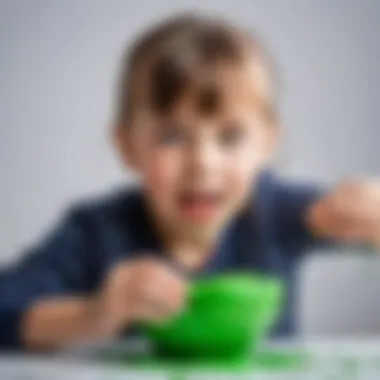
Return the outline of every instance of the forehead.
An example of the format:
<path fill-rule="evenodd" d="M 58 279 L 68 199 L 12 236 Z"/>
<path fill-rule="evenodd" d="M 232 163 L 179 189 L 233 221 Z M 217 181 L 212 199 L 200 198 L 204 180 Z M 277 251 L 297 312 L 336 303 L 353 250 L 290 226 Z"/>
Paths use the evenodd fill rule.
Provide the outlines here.
<path fill-rule="evenodd" d="M 169 59 L 156 60 L 152 65 L 151 69 L 145 79 L 145 95 L 142 100 L 158 116 L 169 116 L 179 108 L 183 107 L 200 117 L 211 117 L 234 108 L 248 107 L 257 111 L 266 103 L 271 102 L 271 89 L 268 71 L 264 65 L 258 60 L 253 58 L 239 62 L 221 62 L 191 66 L 181 65 L 175 60 Z"/>

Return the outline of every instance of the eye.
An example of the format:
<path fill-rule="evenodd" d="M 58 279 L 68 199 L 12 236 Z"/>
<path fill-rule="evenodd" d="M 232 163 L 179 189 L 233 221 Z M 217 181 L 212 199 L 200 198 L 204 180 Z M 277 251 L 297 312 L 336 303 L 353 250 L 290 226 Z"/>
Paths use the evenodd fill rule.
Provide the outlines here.
<path fill-rule="evenodd" d="M 221 145 L 226 146 L 234 146 L 238 144 L 243 141 L 246 135 L 245 131 L 240 125 L 236 124 L 231 124 L 231 125 L 224 128 L 224 130 L 221 130 L 219 136 L 219 140 Z"/>
<path fill-rule="evenodd" d="M 183 143 L 186 141 L 187 137 L 186 133 L 182 129 L 177 126 L 167 126 L 162 129 L 162 130 L 158 132 L 157 136 L 157 140 L 159 144 L 166 145 L 178 145 Z"/>

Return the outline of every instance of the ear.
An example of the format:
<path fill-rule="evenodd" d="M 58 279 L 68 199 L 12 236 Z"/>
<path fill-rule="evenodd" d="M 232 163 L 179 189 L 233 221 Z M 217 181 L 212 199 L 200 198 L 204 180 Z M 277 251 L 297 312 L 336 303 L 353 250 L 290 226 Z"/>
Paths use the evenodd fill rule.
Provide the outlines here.
<path fill-rule="evenodd" d="M 125 126 L 116 125 L 112 127 L 111 131 L 112 136 L 113 144 L 117 151 L 123 165 L 129 169 L 136 170 L 136 164 L 131 141 L 131 137 L 130 133 Z"/>

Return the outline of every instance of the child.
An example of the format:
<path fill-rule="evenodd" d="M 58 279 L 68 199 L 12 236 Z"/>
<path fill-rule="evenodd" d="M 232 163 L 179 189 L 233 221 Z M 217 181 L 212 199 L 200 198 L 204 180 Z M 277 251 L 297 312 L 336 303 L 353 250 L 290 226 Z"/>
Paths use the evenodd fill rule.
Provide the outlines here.
<path fill-rule="evenodd" d="M 380 186 L 374 182 L 352 182 L 326 193 L 314 187 L 290 184 L 280 180 L 266 170 L 278 139 L 279 127 L 274 101 L 275 73 L 269 56 L 257 40 L 245 31 L 222 21 L 194 15 L 186 15 L 168 20 L 152 29 L 137 42 L 123 64 L 118 106 L 114 126 L 116 144 L 125 165 L 139 173 L 141 180 L 140 188 L 125 190 L 104 199 L 74 207 L 50 236 L 26 255 L 23 261 L 0 275 L 0 346 L 4 349 L 25 349 L 32 350 L 60 348 L 84 341 L 118 336 L 136 321 L 164 319 L 180 311 L 186 300 L 187 279 L 192 276 L 241 269 L 263 272 L 283 277 L 288 289 L 287 304 L 273 335 L 284 336 L 295 333 L 294 296 L 294 269 L 304 252 L 332 240 L 375 243 L 380 241 Z"/>

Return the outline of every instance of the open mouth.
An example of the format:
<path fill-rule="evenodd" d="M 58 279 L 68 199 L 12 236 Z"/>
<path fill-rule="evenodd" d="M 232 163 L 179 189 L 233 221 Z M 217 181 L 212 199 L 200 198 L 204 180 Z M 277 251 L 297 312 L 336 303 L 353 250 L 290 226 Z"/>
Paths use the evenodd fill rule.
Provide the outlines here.
<path fill-rule="evenodd" d="M 178 201 L 179 208 L 182 214 L 186 217 L 193 220 L 207 220 L 212 218 L 216 216 L 222 204 L 223 198 L 220 192 L 212 191 L 199 191 L 195 192 L 187 192 L 183 193 L 179 196 Z"/>

